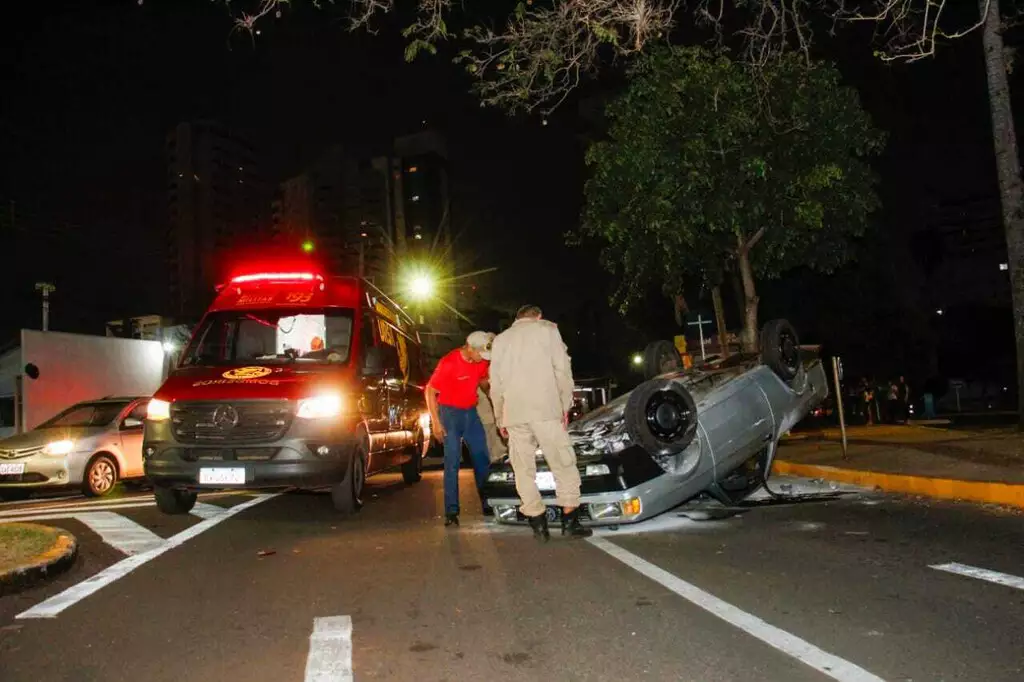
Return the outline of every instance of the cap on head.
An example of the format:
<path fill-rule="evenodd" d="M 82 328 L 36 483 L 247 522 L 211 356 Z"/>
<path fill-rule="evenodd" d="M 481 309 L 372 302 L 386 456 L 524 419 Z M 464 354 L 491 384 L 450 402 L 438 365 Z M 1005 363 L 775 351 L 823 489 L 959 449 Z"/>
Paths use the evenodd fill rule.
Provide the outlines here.
<path fill-rule="evenodd" d="M 480 353 L 484 360 L 490 360 L 491 356 L 491 348 L 495 334 L 481 331 L 473 331 L 467 338 L 467 346 Z"/>
<path fill-rule="evenodd" d="M 523 305 L 517 312 L 516 319 L 533 318 L 542 318 L 542 312 L 539 306 L 533 305 Z"/>

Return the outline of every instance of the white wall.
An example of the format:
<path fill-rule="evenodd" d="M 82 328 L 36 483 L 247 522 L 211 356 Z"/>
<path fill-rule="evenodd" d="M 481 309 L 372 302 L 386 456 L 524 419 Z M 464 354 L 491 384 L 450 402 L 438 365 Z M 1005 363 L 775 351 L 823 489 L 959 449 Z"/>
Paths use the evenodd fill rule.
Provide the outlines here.
<path fill-rule="evenodd" d="M 21 352 L 19 347 L 16 347 L 0 356 L 0 398 L 9 397 L 13 397 L 15 392 L 15 384 L 16 376 L 22 372 Z"/>
<path fill-rule="evenodd" d="M 22 330 L 21 368 L 30 362 L 39 368 L 39 378 L 33 380 L 26 375 L 23 379 L 25 413 L 24 426 L 28 431 L 74 403 L 110 396 L 153 395 L 163 380 L 164 352 L 160 342 L 110 337 Z"/>

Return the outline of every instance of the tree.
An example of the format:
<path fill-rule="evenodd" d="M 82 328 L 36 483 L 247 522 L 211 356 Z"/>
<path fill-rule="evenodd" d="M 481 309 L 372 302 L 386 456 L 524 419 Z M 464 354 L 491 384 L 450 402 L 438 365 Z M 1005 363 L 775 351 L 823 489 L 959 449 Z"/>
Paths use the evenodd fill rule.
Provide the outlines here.
<path fill-rule="evenodd" d="M 586 158 L 593 174 L 587 183 L 585 216 L 577 237 L 600 240 L 604 266 L 622 279 L 615 297 L 621 309 L 627 308 L 654 282 L 669 296 L 680 295 L 690 285 L 718 286 L 728 268 L 735 268 L 741 277 L 744 306 L 743 344 L 748 351 L 756 348 L 758 321 L 757 279 L 775 277 L 800 264 L 830 273 L 849 257 L 849 240 L 865 233 L 870 214 L 878 205 L 868 158 L 882 149 L 883 139 L 860 106 L 856 91 L 841 84 L 836 69 L 788 54 L 758 69 L 705 49 L 676 47 L 652 49 L 635 63 L 628 87 L 607 107 L 608 139 L 592 144 Z"/>

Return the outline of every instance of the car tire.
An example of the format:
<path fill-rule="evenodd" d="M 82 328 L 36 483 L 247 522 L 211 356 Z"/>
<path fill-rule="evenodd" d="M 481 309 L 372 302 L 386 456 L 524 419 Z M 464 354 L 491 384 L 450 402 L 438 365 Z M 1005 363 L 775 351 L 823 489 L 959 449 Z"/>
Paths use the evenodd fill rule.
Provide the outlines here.
<path fill-rule="evenodd" d="M 345 479 L 331 486 L 331 495 L 332 503 L 336 511 L 342 514 L 349 515 L 356 513 L 363 505 L 362 496 L 365 483 L 368 447 L 364 439 L 360 439 L 359 443 L 355 448 L 350 459 L 349 469 Z"/>
<path fill-rule="evenodd" d="M 763 328 L 761 336 L 761 352 L 762 362 L 766 365 L 781 379 L 786 382 L 790 382 L 797 378 L 802 367 L 800 358 L 799 339 L 795 329 L 785 318 L 768 321 Z"/>
<path fill-rule="evenodd" d="M 719 501 L 728 506 L 734 506 L 739 504 L 762 487 L 765 481 L 769 449 L 765 448 L 756 455 L 747 460 L 739 467 L 717 482 L 709 492 Z"/>
<path fill-rule="evenodd" d="M 181 515 L 189 513 L 195 505 L 197 500 L 197 493 L 193 491 L 182 490 L 164 486 L 156 485 L 154 488 L 154 495 L 157 507 L 163 513 L 169 515 Z"/>
<path fill-rule="evenodd" d="M 101 454 L 92 458 L 85 467 L 82 483 L 83 494 L 88 497 L 102 497 L 111 493 L 118 481 L 118 472 L 117 465 L 113 457 L 105 454 Z"/>
<path fill-rule="evenodd" d="M 672 342 L 665 340 L 660 340 L 651 343 L 646 347 L 643 356 L 643 370 L 645 379 L 649 380 L 668 373 L 682 371 L 684 367 L 679 351 Z"/>
<path fill-rule="evenodd" d="M 624 414 L 627 431 L 633 443 L 640 446 L 650 454 L 655 455 L 675 454 L 689 446 L 696 434 L 698 423 L 698 413 L 693 397 L 686 389 L 670 379 L 658 379 L 644 382 L 629 394 Z"/>
<path fill-rule="evenodd" d="M 423 432 L 419 432 L 415 443 L 411 448 L 412 458 L 401 466 L 403 479 L 406 484 L 413 484 L 418 482 L 422 479 L 424 440 Z"/>

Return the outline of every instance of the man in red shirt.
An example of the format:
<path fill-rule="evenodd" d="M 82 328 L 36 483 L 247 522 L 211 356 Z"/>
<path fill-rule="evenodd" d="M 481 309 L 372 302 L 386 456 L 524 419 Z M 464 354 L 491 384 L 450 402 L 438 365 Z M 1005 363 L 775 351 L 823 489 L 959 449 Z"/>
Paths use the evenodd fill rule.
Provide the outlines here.
<path fill-rule="evenodd" d="M 440 360 L 426 388 L 426 398 L 434 436 L 444 447 L 444 491 L 446 526 L 459 525 L 459 472 L 463 440 L 469 448 L 478 490 L 482 489 L 487 477 L 490 465 L 485 432 L 477 411 L 478 388 L 482 386 L 486 393 L 489 389 L 487 382 L 492 337 L 481 330 L 469 335 L 464 346 L 450 352 Z"/>

